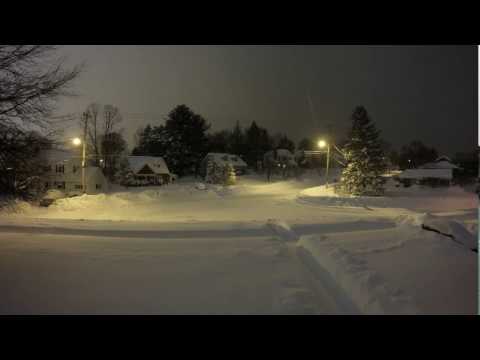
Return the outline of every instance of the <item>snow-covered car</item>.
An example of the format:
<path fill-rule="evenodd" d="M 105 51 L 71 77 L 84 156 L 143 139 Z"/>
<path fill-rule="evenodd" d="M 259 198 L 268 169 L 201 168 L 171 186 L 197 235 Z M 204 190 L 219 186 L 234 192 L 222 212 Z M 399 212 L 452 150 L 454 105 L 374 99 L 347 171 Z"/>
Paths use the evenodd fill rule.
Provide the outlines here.
<path fill-rule="evenodd" d="M 40 202 L 40 206 L 48 207 L 49 206 L 57 200 L 66 197 L 64 192 L 61 191 L 56 189 L 52 189 L 47 191 L 45 195 L 41 198 Z"/>

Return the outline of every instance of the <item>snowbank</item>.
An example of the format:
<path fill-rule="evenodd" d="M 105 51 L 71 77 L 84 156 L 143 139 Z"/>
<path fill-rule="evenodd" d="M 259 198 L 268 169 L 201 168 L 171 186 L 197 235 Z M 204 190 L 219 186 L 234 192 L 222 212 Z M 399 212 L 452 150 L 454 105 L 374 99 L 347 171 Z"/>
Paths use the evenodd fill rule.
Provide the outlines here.
<path fill-rule="evenodd" d="M 297 245 L 309 253 L 315 260 L 319 269 L 324 269 L 338 282 L 338 293 L 344 292 L 359 311 L 365 314 L 476 314 L 478 293 L 478 267 L 477 254 L 470 250 L 473 235 L 458 221 L 444 219 L 427 213 L 401 216 L 397 218 L 397 226 L 391 229 L 329 233 L 301 237 Z M 457 241 L 435 232 L 422 229 L 422 223 L 438 227 L 443 231 L 452 233 Z"/>
<path fill-rule="evenodd" d="M 306 189 L 297 194 L 299 203 L 321 206 L 362 207 L 389 208 L 399 208 L 424 211 L 450 211 L 458 209 L 466 209 L 477 208 L 478 204 L 478 199 L 475 193 L 468 192 L 459 186 L 455 186 L 444 188 L 432 188 L 424 186 L 415 185 L 408 188 L 396 187 L 390 180 L 387 184 L 384 196 L 341 196 L 335 193 L 332 186 L 327 188 L 323 185 Z"/>
<path fill-rule="evenodd" d="M 267 223 L 267 227 L 271 229 L 274 233 L 282 239 L 288 241 L 294 241 L 298 240 L 298 237 L 288 224 L 284 221 L 280 221 L 275 219 L 268 219 Z"/>
<path fill-rule="evenodd" d="M 379 273 L 369 268 L 367 262 L 361 258 L 344 249 L 324 241 L 325 238 L 317 236 L 305 236 L 300 238 L 298 245 L 310 253 L 317 262 L 318 266 L 322 267 L 331 274 L 336 281 L 339 287 L 349 296 L 351 300 L 362 314 L 417 314 L 419 311 L 412 301 L 411 297 L 404 295 L 402 291 L 392 288 L 382 277 Z"/>

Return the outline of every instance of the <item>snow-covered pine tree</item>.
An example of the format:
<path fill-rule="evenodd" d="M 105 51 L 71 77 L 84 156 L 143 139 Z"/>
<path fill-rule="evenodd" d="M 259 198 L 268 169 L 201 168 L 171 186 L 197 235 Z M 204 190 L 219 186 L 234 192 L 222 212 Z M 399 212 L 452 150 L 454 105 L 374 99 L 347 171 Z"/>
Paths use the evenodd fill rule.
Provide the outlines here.
<path fill-rule="evenodd" d="M 226 163 L 223 168 L 223 173 L 224 171 L 223 178 L 223 184 L 226 185 L 234 185 L 236 182 L 236 176 L 234 168 L 231 163 Z"/>
<path fill-rule="evenodd" d="M 370 119 L 366 110 L 363 106 L 358 106 L 354 111 L 352 118 L 352 127 L 349 134 L 348 140 L 344 148 L 346 162 L 346 166 L 342 173 L 341 181 L 339 189 L 343 192 L 354 195 L 379 195 L 383 194 L 385 181 L 381 176 L 384 172 L 386 168 L 385 160 L 379 137 L 380 132 L 376 129 L 375 125 Z"/>

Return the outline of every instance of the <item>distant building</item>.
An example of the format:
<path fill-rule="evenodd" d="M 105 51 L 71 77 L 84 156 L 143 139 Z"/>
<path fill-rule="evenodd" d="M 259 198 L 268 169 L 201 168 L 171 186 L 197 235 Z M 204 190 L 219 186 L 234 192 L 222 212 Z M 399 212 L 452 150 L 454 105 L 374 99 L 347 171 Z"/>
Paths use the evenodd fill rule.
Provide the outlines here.
<path fill-rule="evenodd" d="M 48 150 L 42 150 L 39 154 L 39 160 L 44 169 L 42 180 L 45 190 L 56 189 L 63 191 L 67 196 L 74 195 L 78 195 L 82 194 L 82 160 L 79 155 L 71 151 L 59 149 L 50 149 Z M 86 194 L 95 194 L 107 191 L 109 186 L 108 182 L 101 169 L 87 164 L 85 171 Z"/>
<path fill-rule="evenodd" d="M 222 167 L 229 162 L 233 167 L 235 171 L 236 175 L 241 175 L 246 173 L 247 169 L 247 165 L 241 157 L 237 155 L 225 153 L 208 153 L 202 161 L 200 165 L 200 172 L 202 176 L 206 176 L 206 171 L 207 165 L 209 161 L 213 162 L 217 166 Z"/>
<path fill-rule="evenodd" d="M 451 159 L 445 156 L 440 156 L 442 157 L 438 157 L 435 161 L 424 164 L 421 166 L 419 166 L 419 169 L 451 169 L 449 170 L 457 169 L 461 169 L 451 161 Z"/>
<path fill-rule="evenodd" d="M 128 156 L 128 163 L 131 171 L 133 172 L 134 180 L 146 185 L 160 185 L 172 182 L 177 177 L 170 172 L 166 163 L 162 157 L 148 156 Z"/>
<path fill-rule="evenodd" d="M 273 156 L 276 161 L 280 164 L 285 165 L 291 167 L 296 167 L 297 165 L 297 161 L 295 160 L 295 156 L 287 149 L 277 149 L 272 151 Z"/>
<path fill-rule="evenodd" d="M 418 183 L 420 183 L 426 179 L 436 179 L 446 184 L 446 183 L 450 184 L 454 176 L 454 170 L 461 169 L 452 162 L 449 158 L 445 156 L 441 156 L 434 161 L 424 164 L 418 168 L 412 169 L 407 169 L 400 173 L 398 176 L 399 179 L 408 179 Z"/>

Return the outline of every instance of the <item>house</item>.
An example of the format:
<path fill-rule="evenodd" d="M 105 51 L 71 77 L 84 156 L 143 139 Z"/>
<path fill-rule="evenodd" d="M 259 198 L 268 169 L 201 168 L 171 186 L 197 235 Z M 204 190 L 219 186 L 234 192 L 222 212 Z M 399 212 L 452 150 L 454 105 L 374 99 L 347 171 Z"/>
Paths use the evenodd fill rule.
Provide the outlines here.
<path fill-rule="evenodd" d="M 170 172 L 166 163 L 162 157 L 148 156 L 128 156 L 128 161 L 129 167 L 133 174 L 134 180 L 143 185 L 160 185 L 172 182 L 176 177 L 176 175 Z"/>
<path fill-rule="evenodd" d="M 452 170 L 456 169 L 460 169 L 459 167 L 452 162 L 449 157 L 444 156 L 440 156 L 442 157 L 438 157 L 435 161 L 424 164 L 421 166 L 419 166 L 419 169 L 448 169 Z"/>
<path fill-rule="evenodd" d="M 418 183 L 422 183 L 429 179 L 435 180 L 440 183 L 446 184 L 450 184 L 454 176 L 454 170 L 461 169 L 454 164 L 449 158 L 445 156 L 441 156 L 434 161 L 424 164 L 418 168 L 412 169 L 407 169 L 400 173 L 397 177 L 401 180 L 407 180 Z"/>
<path fill-rule="evenodd" d="M 278 149 L 274 150 L 270 150 L 264 154 L 264 166 L 271 165 L 281 167 L 291 167 L 289 168 L 297 167 L 297 162 L 294 155 L 287 149 Z"/>
<path fill-rule="evenodd" d="M 42 150 L 39 154 L 39 160 L 43 167 L 44 171 L 41 179 L 44 185 L 45 190 L 56 189 L 63 191 L 68 196 L 82 194 L 82 160 L 80 155 L 72 151 L 60 149 Z M 100 168 L 87 165 L 85 168 L 85 188 L 87 194 L 95 194 L 107 191 L 109 187 L 108 182 Z"/>
<path fill-rule="evenodd" d="M 246 173 L 247 169 L 247 165 L 241 157 L 237 155 L 225 153 L 208 153 L 202 161 L 200 165 L 200 172 L 202 176 L 206 176 L 206 170 L 208 162 L 211 161 L 217 166 L 222 167 L 229 162 L 232 165 L 237 175 L 241 175 Z"/>

